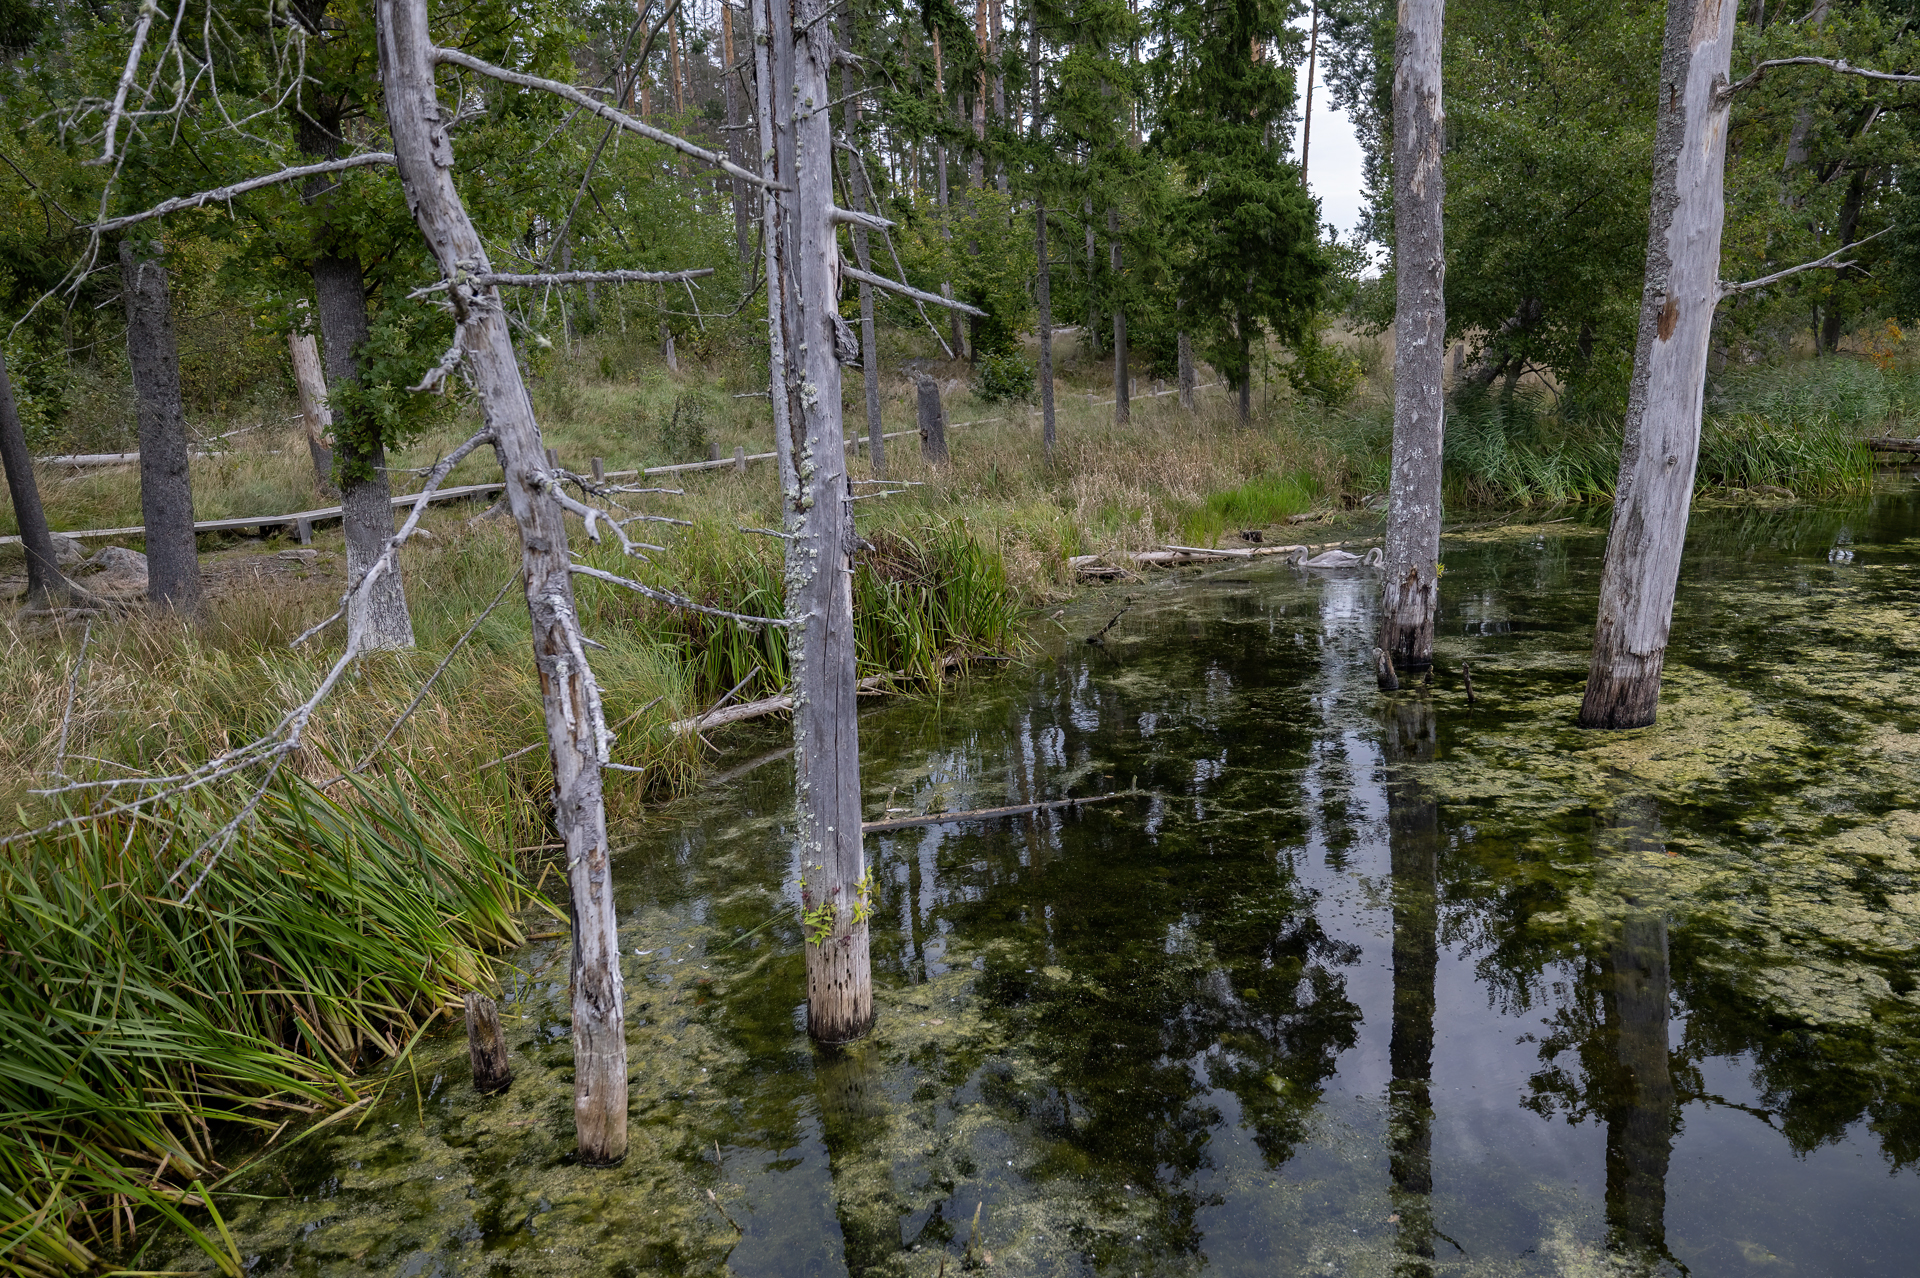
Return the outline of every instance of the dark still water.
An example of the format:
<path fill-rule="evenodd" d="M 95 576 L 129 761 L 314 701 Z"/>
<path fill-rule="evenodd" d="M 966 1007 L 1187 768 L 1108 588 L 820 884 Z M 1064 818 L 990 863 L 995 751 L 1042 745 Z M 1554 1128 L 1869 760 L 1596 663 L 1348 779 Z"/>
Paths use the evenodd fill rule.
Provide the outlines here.
<path fill-rule="evenodd" d="M 1136 787 L 1153 794 L 1071 812 L 870 835 L 879 1025 L 853 1050 L 828 1056 L 805 1040 L 787 760 L 776 755 L 647 820 L 621 857 L 633 1078 L 633 1154 L 611 1172 L 573 1166 L 564 941 L 547 941 L 503 966 L 518 1081 L 504 1098 L 473 1097 L 460 1038 L 427 1043 L 357 1132 L 345 1122 L 304 1139 L 251 1174 L 233 1225 L 254 1272 L 439 1274 L 1034 1275 L 1887 1275 L 1920 1273 L 1920 575 L 1920 502 L 1905 488 L 1841 506 L 1701 511 L 1688 552 L 1659 726 L 1604 736 L 1574 730 L 1605 526 L 1578 521 L 1458 532 L 1446 541 L 1441 666 L 1432 689 L 1381 697 L 1370 677 L 1377 579 L 1368 571 L 1312 576 L 1263 563 L 1142 584 L 1103 648 L 1081 642 L 1122 605 L 1121 592 L 1077 604 L 1030 663 L 927 702 L 890 702 L 862 719 L 869 813 L 968 809 Z M 1479 704 L 1466 706 L 1457 671 L 1471 663 Z"/>

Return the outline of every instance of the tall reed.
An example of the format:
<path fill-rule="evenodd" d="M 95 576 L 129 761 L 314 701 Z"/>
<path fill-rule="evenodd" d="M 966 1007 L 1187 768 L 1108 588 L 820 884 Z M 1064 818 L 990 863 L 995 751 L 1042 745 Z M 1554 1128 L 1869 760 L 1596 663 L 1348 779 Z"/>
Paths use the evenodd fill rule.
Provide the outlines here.
<path fill-rule="evenodd" d="M 510 853 L 478 835 L 424 787 L 353 782 L 331 799 L 298 781 L 276 787 L 191 896 L 183 898 L 203 867 L 180 861 L 233 812 L 232 802 L 205 798 L 149 815 L 88 821 L 0 854 L 0 1274 L 41 1276 L 90 1269 L 135 1252 L 158 1220 L 172 1223 L 227 1275 L 241 1270 L 211 1193 L 250 1131 L 256 1148 L 270 1144 L 287 1122 L 353 1105 L 360 1097 L 355 1077 L 370 1061 L 393 1056 L 465 990 L 490 984 L 489 950 L 525 940 L 516 916 L 529 900 Z"/>

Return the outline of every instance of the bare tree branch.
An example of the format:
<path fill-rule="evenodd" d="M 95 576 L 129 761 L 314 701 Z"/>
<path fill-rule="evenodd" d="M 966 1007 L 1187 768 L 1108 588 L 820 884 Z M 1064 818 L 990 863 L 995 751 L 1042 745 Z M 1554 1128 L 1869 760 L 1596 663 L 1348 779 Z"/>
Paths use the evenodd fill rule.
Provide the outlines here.
<path fill-rule="evenodd" d="M 791 624 L 787 619 L 746 615 L 701 605 L 680 595 L 659 589 L 589 566 L 576 563 L 571 566 L 574 573 L 624 587 L 649 598 L 675 608 L 716 616 L 754 626 L 785 627 Z"/>
<path fill-rule="evenodd" d="M 105 129 L 103 153 L 100 157 L 87 163 L 104 165 L 113 161 L 118 125 L 125 109 L 126 99 L 138 68 L 157 8 L 156 0 L 142 0 L 131 47 L 110 108 Z"/>
<path fill-rule="evenodd" d="M 915 289 L 908 285 L 877 274 L 857 269 L 843 262 L 840 269 L 842 277 L 911 298 L 916 301 L 946 307 L 972 316 L 986 318 L 985 312 L 970 305 L 935 294 Z"/>
<path fill-rule="evenodd" d="M 1839 256 L 1893 229 L 1888 227 L 1839 248 L 1819 259 L 1794 266 L 1757 279 L 1740 283 L 1721 282 L 1720 293 L 1721 298 L 1764 287 L 1804 271 L 1824 268 L 1841 269 L 1857 265 L 1854 261 L 1835 262 Z"/>
<path fill-rule="evenodd" d="M 173 212 L 228 200 L 251 191 L 312 176 L 370 166 L 395 164 L 395 156 L 385 152 L 369 152 L 340 159 L 289 168 L 227 186 L 167 200 L 143 212 L 95 222 L 89 228 L 97 234 L 109 232 Z"/>
<path fill-rule="evenodd" d="M 1920 84 L 1920 75 L 1892 73 L 1854 66 L 1843 59 L 1833 59 L 1810 56 L 1798 56 L 1759 62 L 1745 78 L 1723 90 L 1723 96 L 1730 97 L 1758 83 L 1769 70 L 1780 67 L 1803 65 L 1820 66 L 1836 72 L 1889 83 Z"/>
<path fill-rule="evenodd" d="M 633 270 L 575 271 L 552 273 L 491 273 L 472 276 L 470 282 L 482 286 L 542 286 L 599 283 L 661 283 L 693 280 L 714 274 L 714 268 L 695 268 L 676 272 L 654 272 Z"/>
<path fill-rule="evenodd" d="M 432 58 L 437 62 L 460 66 L 486 76 L 522 87 L 542 90 L 559 96 L 596 115 L 630 131 L 719 168 L 731 175 L 761 187 L 778 186 L 764 177 L 732 163 L 720 155 L 640 121 L 610 105 L 596 100 L 583 90 L 562 82 L 511 71 L 491 64 L 458 50 L 435 47 Z"/>

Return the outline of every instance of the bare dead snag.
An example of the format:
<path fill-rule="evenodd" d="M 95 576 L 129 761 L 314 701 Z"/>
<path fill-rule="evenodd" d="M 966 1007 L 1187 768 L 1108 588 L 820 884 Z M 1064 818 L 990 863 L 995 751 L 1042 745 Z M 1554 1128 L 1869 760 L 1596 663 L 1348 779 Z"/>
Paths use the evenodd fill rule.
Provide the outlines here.
<path fill-rule="evenodd" d="M 1714 309 L 1721 297 L 1720 266 L 1728 98 L 1726 92 L 1737 6 L 1668 0 L 1645 281 L 1614 510 L 1604 563 L 1589 680 L 1577 722 L 1589 728 L 1632 728 L 1654 722 L 1696 467 L 1705 377 Z"/>
<path fill-rule="evenodd" d="M 843 449 L 840 368 L 835 356 L 836 262 L 829 113 L 772 104 L 826 104 L 834 47 L 828 0 L 754 0 L 756 87 L 766 179 L 789 189 L 768 189 L 766 206 L 772 399 L 787 549 L 785 577 L 793 672 L 795 763 L 810 1035 L 825 1043 L 849 1042 L 867 1031 L 873 1016 L 867 914 L 870 894 L 862 842 L 851 558 L 855 544 Z"/>
<path fill-rule="evenodd" d="M 131 235 L 120 242 L 123 293 L 127 317 L 127 347 L 136 392 L 140 457 L 140 488 L 148 572 L 148 599 L 154 606 L 189 615 L 199 611 L 201 590 L 189 469 L 189 450 L 180 388 L 177 352 L 171 320 L 168 281 L 159 240 Z"/>
<path fill-rule="evenodd" d="M 469 991 L 464 997 L 467 1030 L 474 1089 L 483 1094 L 492 1094 L 506 1090 L 512 1081 L 511 1065 L 495 1001 L 483 993 Z"/>
<path fill-rule="evenodd" d="M 1431 666 L 1434 622 L 1437 608 L 1444 408 L 1443 378 L 1445 347 L 1442 138 L 1444 126 L 1441 73 L 1442 0 L 1404 0 L 1396 42 L 1393 102 L 1396 290 L 1395 408 L 1388 529 L 1385 537 L 1380 646 L 1390 658 L 1380 677 L 1382 690 L 1390 690 L 1385 671 L 1394 661 L 1411 674 Z"/>
<path fill-rule="evenodd" d="M 71 601 L 75 589 L 61 572 L 39 494 L 35 475 L 4 360 L 4 352 L 0 350 L 0 462 L 4 468 L 28 569 L 28 585 L 25 601 L 28 607 L 46 607 Z"/>
<path fill-rule="evenodd" d="M 326 384 L 317 342 L 312 333 L 295 330 L 288 334 L 290 358 L 317 484 L 323 494 L 332 490 L 332 453 L 329 437 L 331 418 L 327 405 Z"/>
<path fill-rule="evenodd" d="M 950 455 L 945 434 L 945 419 L 938 381 L 928 374 L 916 372 L 912 375 L 916 388 L 917 416 L 923 460 L 934 465 L 944 465 L 949 461 Z"/>
<path fill-rule="evenodd" d="M 556 487 L 545 470 L 539 431 L 514 356 L 507 320 L 496 289 L 467 283 L 463 277 L 490 271 L 487 254 L 452 181 L 452 149 L 434 87 L 433 56 L 424 0 L 378 0 L 381 74 L 400 175 L 413 214 L 446 279 L 457 322 L 457 338 L 506 480 L 506 501 L 521 531 L 524 581 L 555 781 L 555 823 L 566 848 L 573 928 L 571 990 L 575 1080 L 574 1108 L 581 1161 L 605 1165 L 622 1159 L 627 1149 L 627 1080 L 622 978 L 600 775 L 612 742 L 594 675 L 587 662 L 575 608 L 568 540 Z"/>

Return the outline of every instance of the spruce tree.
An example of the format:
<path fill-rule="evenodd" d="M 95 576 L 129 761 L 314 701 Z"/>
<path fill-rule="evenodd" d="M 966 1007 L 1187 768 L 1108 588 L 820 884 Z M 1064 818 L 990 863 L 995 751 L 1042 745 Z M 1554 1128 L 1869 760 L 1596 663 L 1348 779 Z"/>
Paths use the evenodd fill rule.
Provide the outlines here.
<path fill-rule="evenodd" d="M 1286 153 L 1294 91 L 1294 72 L 1275 55 L 1274 43 L 1287 38 L 1286 7 L 1277 0 L 1166 0 L 1156 15 L 1161 48 L 1154 67 L 1162 104 L 1152 146 L 1179 170 L 1179 191 L 1169 209 L 1167 238 L 1174 245 L 1174 272 L 1183 314 L 1204 355 L 1238 392 L 1241 418 L 1249 416 L 1253 345 L 1269 330 L 1286 343 L 1304 342 L 1332 265 L 1318 238 L 1318 209 Z"/>

